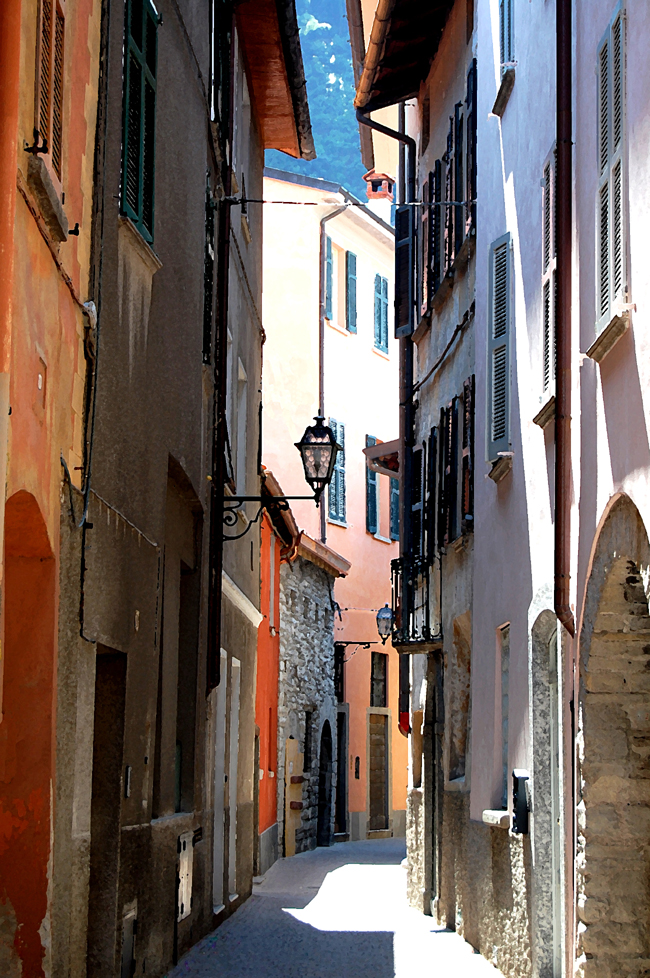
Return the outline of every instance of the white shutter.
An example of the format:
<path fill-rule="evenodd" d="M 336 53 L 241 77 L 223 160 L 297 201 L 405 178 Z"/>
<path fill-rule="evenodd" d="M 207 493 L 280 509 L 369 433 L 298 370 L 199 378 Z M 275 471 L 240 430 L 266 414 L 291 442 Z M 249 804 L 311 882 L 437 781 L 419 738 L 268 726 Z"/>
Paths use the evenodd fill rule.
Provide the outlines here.
<path fill-rule="evenodd" d="M 490 250 L 490 315 L 488 349 L 487 457 L 489 461 L 496 462 L 499 452 L 510 450 L 509 416 L 510 358 L 510 335 L 511 329 L 510 316 L 511 294 L 511 250 L 510 235 L 506 234 L 493 243 Z"/>
<path fill-rule="evenodd" d="M 625 237 L 625 188 L 623 159 L 625 120 L 625 24 L 620 1 L 598 49 L 597 64 L 598 87 L 597 93 L 598 155 L 599 179 L 596 204 L 596 332 L 597 336 L 609 324 L 618 303 L 627 301 L 627 283 Z"/>

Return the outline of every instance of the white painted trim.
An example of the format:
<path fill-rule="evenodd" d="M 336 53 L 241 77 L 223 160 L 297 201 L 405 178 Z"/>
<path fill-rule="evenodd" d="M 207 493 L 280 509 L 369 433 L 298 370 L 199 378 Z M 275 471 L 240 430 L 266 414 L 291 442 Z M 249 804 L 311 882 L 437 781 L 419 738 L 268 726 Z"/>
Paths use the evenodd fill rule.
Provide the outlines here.
<path fill-rule="evenodd" d="M 256 628 L 263 621 L 263 616 L 241 589 L 235 584 L 225 571 L 222 571 L 222 592 L 224 596 L 242 612 Z"/>

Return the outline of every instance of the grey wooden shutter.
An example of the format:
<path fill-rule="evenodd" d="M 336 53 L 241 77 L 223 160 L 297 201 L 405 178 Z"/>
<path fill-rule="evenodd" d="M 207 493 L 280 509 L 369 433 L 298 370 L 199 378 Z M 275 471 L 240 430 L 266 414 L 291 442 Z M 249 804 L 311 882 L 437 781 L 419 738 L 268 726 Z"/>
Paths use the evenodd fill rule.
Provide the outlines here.
<path fill-rule="evenodd" d="M 388 280 L 382 276 L 381 281 L 381 347 L 384 352 L 388 352 Z"/>
<path fill-rule="evenodd" d="M 205 219 L 204 273 L 203 320 L 203 363 L 209 363 L 211 359 L 212 340 L 213 304 L 214 282 L 215 244 L 214 235 L 215 231 L 214 208 L 208 181 L 206 188 Z"/>
<path fill-rule="evenodd" d="M 442 200 L 442 162 L 439 158 L 434 165 L 434 170 L 432 174 L 433 182 L 432 230 L 431 261 L 432 295 L 436 293 L 439 287 L 441 279 L 441 266 L 443 215 L 443 208 L 439 206 Z"/>
<path fill-rule="evenodd" d="M 404 205 L 396 208 L 395 221 L 395 334 L 397 338 L 411 335 L 414 329 L 414 206 Z"/>
<path fill-rule="evenodd" d="M 462 201 L 465 187 L 464 172 L 464 116 L 462 107 L 463 103 L 459 102 L 455 105 L 454 124 L 454 196 L 456 200 Z M 454 207 L 454 258 L 458 255 L 465 236 L 465 225 L 464 206 L 460 203 Z"/>
<path fill-rule="evenodd" d="M 390 539 L 394 541 L 399 540 L 399 480 L 392 478 L 389 479 L 390 491 Z"/>
<path fill-rule="evenodd" d="M 477 127 L 477 61 L 474 59 L 467 77 L 466 117 L 466 142 L 465 189 L 467 205 L 465 212 L 466 223 L 465 232 L 467 235 L 476 222 L 476 170 L 477 162 L 476 149 Z"/>
<path fill-rule="evenodd" d="M 370 469 L 366 463 L 366 529 L 369 533 L 376 534 L 378 530 L 378 474 Z M 377 444 L 377 440 L 375 436 L 366 435 L 366 447 L 370 447 Z"/>
<path fill-rule="evenodd" d="M 331 239 L 328 235 L 326 238 L 325 259 L 325 317 L 331 321 L 333 318 L 333 262 L 332 243 Z"/>
<path fill-rule="evenodd" d="M 353 333 L 357 333 L 357 290 L 356 263 L 357 259 L 354 253 L 347 251 L 346 254 L 346 327 L 349 332 Z"/>
<path fill-rule="evenodd" d="M 409 539 L 410 551 L 413 556 L 420 556 L 423 552 L 424 505 L 425 485 L 425 466 L 424 447 L 418 446 L 412 450 L 412 476 L 411 499 L 411 515 Z"/>
<path fill-rule="evenodd" d="M 507 234 L 493 243 L 490 249 L 488 363 L 488 406 L 487 451 L 488 461 L 497 461 L 499 452 L 508 451 L 510 446 L 509 416 L 510 350 L 511 254 L 510 234 Z"/>
<path fill-rule="evenodd" d="M 463 421 L 462 438 L 461 513 L 461 527 L 464 532 L 473 530 L 474 504 L 474 425 L 475 379 L 473 375 L 463 383 Z"/>

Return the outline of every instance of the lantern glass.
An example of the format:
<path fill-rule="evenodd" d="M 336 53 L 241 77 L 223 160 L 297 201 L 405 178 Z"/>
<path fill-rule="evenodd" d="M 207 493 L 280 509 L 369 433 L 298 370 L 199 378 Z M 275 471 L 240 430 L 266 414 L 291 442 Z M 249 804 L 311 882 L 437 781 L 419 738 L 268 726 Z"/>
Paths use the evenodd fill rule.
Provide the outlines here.
<path fill-rule="evenodd" d="M 382 640 L 382 644 L 384 644 L 392 632 L 393 617 L 392 610 L 386 603 L 385 606 L 378 611 L 376 618 L 378 633 Z"/>
<path fill-rule="evenodd" d="M 304 470 L 305 479 L 314 491 L 317 501 L 325 488 L 331 481 L 337 454 L 340 449 L 329 426 L 323 424 L 324 419 L 317 415 L 315 425 L 307 427 L 300 442 L 295 444 L 300 452 Z"/>

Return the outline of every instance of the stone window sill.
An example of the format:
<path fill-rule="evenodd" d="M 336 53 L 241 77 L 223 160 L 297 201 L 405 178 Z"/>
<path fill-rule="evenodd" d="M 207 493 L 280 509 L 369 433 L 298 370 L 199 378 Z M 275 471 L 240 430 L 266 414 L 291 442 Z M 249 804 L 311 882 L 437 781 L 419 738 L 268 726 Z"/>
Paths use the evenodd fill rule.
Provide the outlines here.
<path fill-rule="evenodd" d="M 376 346 L 373 346 L 373 352 L 381 358 L 385 360 L 390 360 L 390 357 L 387 351 L 380 348 Z"/>
<path fill-rule="evenodd" d="M 610 321 L 603 331 L 599 334 L 595 341 L 587 351 L 586 355 L 600 364 L 605 357 L 629 328 L 630 322 L 630 309 L 623 309 L 616 312 L 612 317 Z"/>
<path fill-rule="evenodd" d="M 162 262 L 151 246 L 146 241 L 130 218 L 124 215 L 120 215 L 119 220 L 119 228 L 123 231 L 126 238 L 137 253 L 152 276 L 162 267 Z"/>
<path fill-rule="evenodd" d="M 555 417 L 555 396 L 551 395 L 534 418 L 533 417 L 533 422 L 541 428 L 546 428 Z"/>
<path fill-rule="evenodd" d="M 465 777 L 462 777 L 446 781 L 444 787 L 445 791 L 455 793 L 466 792 L 468 788 Z"/>
<path fill-rule="evenodd" d="M 334 525 L 343 528 L 348 528 L 349 524 L 345 522 L 341 521 L 328 517 L 327 520 L 328 524 Z"/>
<path fill-rule="evenodd" d="M 325 321 L 328 325 L 336 331 L 346 336 L 352 335 L 349 330 L 345 327 L 332 320 L 326 318 Z"/>
<path fill-rule="evenodd" d="M 505 476 L 512 470 L 514 453 L 510 452 L 499 453 L 499 458 L 493 464 L 488 476 L 491 479 L 496 483 L 502 481 Z"/>
<path fill-rule="evenodd" d="M 504 70 L 501 82 L 492 110 L 492 114 L 502 117 L 514 87 L 515 79 L 515 67 L 509 67 Z"/>
<path fill-rule="evenodd" d="M 484 810 L 482 813 L 482 822 L 485 824 L 495 828 L 506 829 L 506 830 L 510 828 L 510 816 L 508 812 L 503 810 Z"/>
<path fill-rule="evenodd" d="M 63 242 L 68 239 L 69 225 L 62 204 L 45 162 L 38 155 L 32 155 L 28 162 L 27 181 L 41 212 L 43 218 L 54 241 Z"/>

